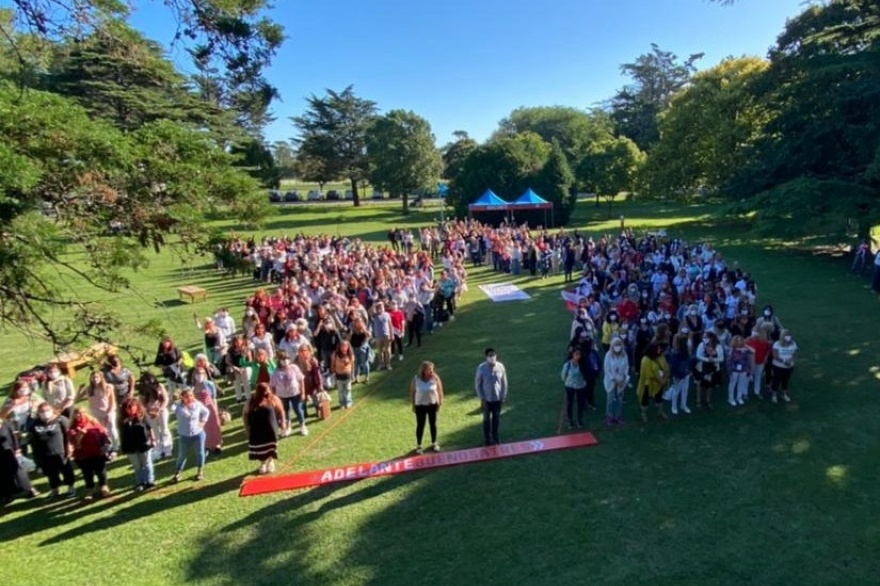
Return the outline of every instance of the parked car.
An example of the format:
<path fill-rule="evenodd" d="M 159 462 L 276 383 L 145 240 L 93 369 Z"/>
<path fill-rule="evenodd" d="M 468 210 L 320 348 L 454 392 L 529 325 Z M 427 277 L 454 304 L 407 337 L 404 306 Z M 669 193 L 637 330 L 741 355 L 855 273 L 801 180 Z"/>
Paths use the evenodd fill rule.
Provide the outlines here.
<path fill-rule="evenodd" d="M 326 195 L 326 199 L 329 201 L 339 201 L 341 198 L 340 193 L 336 190 L 329 190 Z"/>
<path fill-rule="evenodd" d="M 316 190 L 310 190 L 307 195 L 308 202 L 309 201 L 319 201 L 319 200 L 323 199 L 323 195 L 320 191 Z"/>
<path fill-rule="evenodd" d="M 268 193 L 269 201 L 275 203 L 281 202 L 282 198 L 281 192 L 277 190 L 270 190 Z"/>
<path fill-rule="evenodd" d="M 380 191 L 376 190 L 374 190 L 372 197 L 373 200 L 380 200 L 384 198 L 384 194 Z"/>
<path fill-rule="evenodd" d="M 295 190 L 289 190 L 284 195 L 284 201 L 289 202 L 295 202 L 300 201 L 299 191 Z"/>
<path fill-rule="evenodd" d="M 353 200 L 353 190 L 349 189 L 345 191 L 344 195 L 344 199 L 347 200 Z"/>

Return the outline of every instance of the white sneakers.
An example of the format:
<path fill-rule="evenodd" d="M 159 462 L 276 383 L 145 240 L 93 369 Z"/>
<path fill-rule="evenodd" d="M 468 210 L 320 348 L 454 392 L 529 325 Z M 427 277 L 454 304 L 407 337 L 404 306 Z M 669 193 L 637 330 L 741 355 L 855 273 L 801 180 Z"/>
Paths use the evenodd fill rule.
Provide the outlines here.
<path fill-rule="evenodd" d="M 307 428 L 306 425 L 301 425 L 300 428 L 300 434 L 303 436 L 308 436 L 309 433 Z"/>
<path fill-rule="evenodd" d="M 282 435 L 282 437 L 286 438 L 290 436 L 292 432 L 291 433 L 291 429 L 288 427 L 289 428 L 285 429 Z"/>
<path fill-rule="evenodd" d="M 274 473 L 276 468 L 275 462 L 274 460 L 270 460 L 268 464 L 267 469 L 269 473 Z"/>

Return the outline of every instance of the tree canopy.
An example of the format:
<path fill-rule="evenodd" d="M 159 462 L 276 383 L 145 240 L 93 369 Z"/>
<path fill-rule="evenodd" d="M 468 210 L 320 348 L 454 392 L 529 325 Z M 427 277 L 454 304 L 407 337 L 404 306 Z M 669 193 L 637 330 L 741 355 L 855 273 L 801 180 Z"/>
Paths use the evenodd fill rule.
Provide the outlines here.
<path fill-rule="evenodd" d="M 425 119 L 410 111 L 393 110 L 375 119 L 368 130 L 366 144 L 371 167 L 369 177 L 374 186 L 394 196 L 401 196 L 403 214 L 408 213 L 408 195 L 413 192 L 428 189 L 439 180 L 442 163 L 430 125 Z"/>
<path fill-rule="evenodd" d="M 307 110 L 303 115 L 291 118 L 299 134 L 296 139 L 300 154 L 313 162 L 314 167 L 330 180 L 345 177 L 350 181 L 355 206 L 359 205 L 358 183 L 367 177 L 369 169 L 366 145 L 366 134 L 376 115 L 377 109 L 375 102 L 355 96 L 354 87 L 350 85 L 340 92 L 328 89 L 325 96 L 320 97 L 313 95 L 307 99 Z"/>

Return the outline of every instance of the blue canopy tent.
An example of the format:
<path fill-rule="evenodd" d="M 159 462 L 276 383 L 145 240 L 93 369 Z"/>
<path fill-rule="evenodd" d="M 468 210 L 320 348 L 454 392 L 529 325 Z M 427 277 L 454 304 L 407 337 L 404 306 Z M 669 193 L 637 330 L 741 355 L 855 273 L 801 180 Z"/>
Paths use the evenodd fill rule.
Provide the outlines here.
<path fill-rule="evenodd" d="M 473 213 L 490 213 L 490 224 L 492 218 L 499 222 L 505 218 L 508 212 L 509 204 L 494 193 L 491 189 L 487 189 L 480 198 L 468 206 L 469 217 L 473 217 Z"/>
<path fill-rule="evenodd" d="M 550 210 L 551 223 L 550 226 L 554 225 L 553 210 L 553 204 L 544 199 L 537 194 L 529 187 L 523 194 L 513 202 L 509 204 L 508 208 L 512 214 L 516 212 L 529 212 L 543 210 L 544 221 L 543 226 L 548 228 L 547 219 L 547 210 Z M 529 216 L 534 214 L 525 214 Z"/>

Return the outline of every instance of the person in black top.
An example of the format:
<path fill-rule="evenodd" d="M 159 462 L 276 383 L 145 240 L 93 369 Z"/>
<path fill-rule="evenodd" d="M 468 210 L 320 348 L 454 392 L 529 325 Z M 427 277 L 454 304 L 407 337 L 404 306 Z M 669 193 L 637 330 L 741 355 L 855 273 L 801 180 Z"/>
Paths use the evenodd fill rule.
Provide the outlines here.
<path fill-rule="evenodd" d="M 120 428 L 121 446 L 121 451 L 127 455 L 134 469 L 136 485 L 135 492 L 139 492 L 154 487 L 154 474 L 151 450 L 156 445 L 154 433 L 147 418 L 142 402 L 135 398 L 129 398 L 122 407 L 123 417 Z"/>
<path fill-rule="evenodd" d="M 0 507 L 9 503 L 19 496 L 23 495 L 32 498 L 39 495 L 39 492 L 32 488 L 26 471 L 19 461 L 20 449 L 18 439 L 12 427 L 8 421 L 0 419 Z"/>
<path fill-rule="evenodd" d="M 69 443 L 68 434 L 70 423 L 66 417 L 57 414 L 48 403 L 43 402 L 38 407 L 38 416 L 30 422 L 28 430 L 31 440 L 35 463 L 43 472 L 47 476 L 51 490 L 49 494 L 50 498 L 58 497 L 62 479 L 67 488 L 65 496 L 71 498 L 75 496 L 75 478 L 71 459 L 72 449 Z"/>

